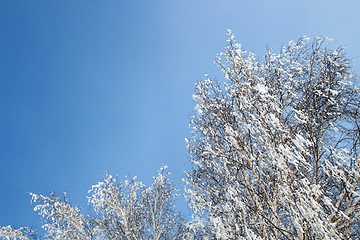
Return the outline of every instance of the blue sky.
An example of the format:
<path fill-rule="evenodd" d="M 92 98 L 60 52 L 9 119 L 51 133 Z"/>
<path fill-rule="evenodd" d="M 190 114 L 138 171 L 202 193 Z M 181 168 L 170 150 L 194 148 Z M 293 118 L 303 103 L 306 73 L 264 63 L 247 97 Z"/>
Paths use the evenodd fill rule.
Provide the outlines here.
<path fill-rule="evenodd" d="M 332 1 L 254 0 L 188 0 L 141 1 L 137 0 L 82 0 L 1 0 L 0 5 L 0 148 L 0 225 L 37 226 L 41 220 L 33 211 L 28 192 L 45 194 L 50 190 L 60 194 L 66 191 L 74 204 L 86 207 L 86 195 L 91 186 L 101 180 L 106 170 L 121 177 L 131 173 L 148 185 L 162 163 L 168 165 L 174 180 L 180 187 L 183 171 L 190 168 L 184 138 L 190 136 L 188 125 L 193 107 L 192 97 L 194 83 L 208 73 L 221 79 L 221 75 L 213 63 L 215 57 L 226 45 L 226 29 L 231 28 L 245 49 L 262 56 L 267 44 L 277 50 L 284 43 L 301 36 L 329 36 L 335 38 L 334 45 L 345 45 L 350 56 L 354 58 L 354 70 L 359 74 L 360 66 L 360 2 L 355 0 Z"/>

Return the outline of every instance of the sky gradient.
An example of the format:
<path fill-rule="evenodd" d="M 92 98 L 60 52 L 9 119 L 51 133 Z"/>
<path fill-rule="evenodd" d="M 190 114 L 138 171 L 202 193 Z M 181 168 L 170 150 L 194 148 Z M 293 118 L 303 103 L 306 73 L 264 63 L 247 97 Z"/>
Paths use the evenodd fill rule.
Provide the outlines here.
<path fill-rule="evenodd" d="M 360 73 L 360 1 L 350 0 L 337 1 L 247 0 L 193 0 L 133 1 L 119 0 L 63 0 L 1 0 L 0 5 L 0 154 L 0 225 L 38 226 L 40 219 L 31 209 L 29 192 L 44 194 L 51 190 L 57 193 L 67 192 L 72 203 L 86 208 L 87 191 L 103 177 L 106 170 L 121 177 L 131 173 L 148 185 L 162 164 L 167 164 L 179 189 L 184 171 L 190 169 L 184 138 L 191 136 L 188 125 L 194 105 L 192 101 L 193 88 L 196 81 L 202 80 L 205 73 L 223 79 L 220 72 L 213 63 L 216 56 L 226 45 L 226 29 L 231 29 L 245 50 L 251 51 L 262 57 L 268 44 L 277 52 L 281 45 L 300 36 L 327 36 L 335 38 L 334 46 L 345 45 L 350 57 L 354 58 L 354 71 Z"/>

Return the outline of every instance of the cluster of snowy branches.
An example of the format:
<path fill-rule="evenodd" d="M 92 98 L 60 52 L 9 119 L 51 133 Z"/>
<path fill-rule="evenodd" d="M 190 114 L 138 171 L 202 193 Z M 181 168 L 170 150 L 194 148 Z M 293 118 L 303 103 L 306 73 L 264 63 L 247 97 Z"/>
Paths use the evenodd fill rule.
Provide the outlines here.
<path fill-rule="evenodd" d="M 34 209 L 41 216 L 44 221 L 42 228 L 46 231 L 45 239 L 152 239 L 156 240 L 161 239 L 181 239 L 186 232 L 183 218 L 175 208 L 174 202 L 177 192 L 169 178 L 165 166 L 159 170 L 158 174 L 153 180 L 153 184 L 147 188 L 135 178 L 128 177 L 125 181 L 119 181 L 108 174 L 104 180 L 93 186 L 90 192 L 89 203 L 93 208 L 93 213 L 84 216 L 79 209 L 71 205 L 68 201 L 65 194 L 63 199 L 53 194 L 46 196 L 36 194 L 32 194 L 32 202 L 37 204 Z M 0 237 L 6 239 L 19 239 L 23 240 L 34 239 L 38 239 L 37 234 L 26 228 L 14 229 L 9 226 L 0 228 Z"/>
<path fill-rule="evenodd" d="M 356 239 L 360 238 L 360 193 L 359 189 L 360 165 L 359 149 L 360 139 L 360 92 L 351 69 L 350 61 L 341 47 L 334 50 L 328 48 L 327 43 L 329 39 L 317 38 L 312 41 L 305 37 L 282 47 L 279 54 L 275 54 L 271 49 L 267 50 L 264 61 L 260 63 L 254 55 L 243 50 L 229 30 L 227 47 L 217 58 L 216 62 L 223 72 L 226 80 L 222 83 L 209 77 L 197 83 L 194 98 L 196 105 L 191 124 L 194 136 L 187 141 L 192 168 L 185 176 L 185 196 L 194 215 L 188 222 L 175 208 L 174 203 L 177 191 L 164 168 L 161 168 L 152 185 L 147 188 L 133 177 L 121 182 L 109 175 L 90 190 L 89 204 L 93 207 L 93 214 L 86 215 L 68 202 L 66 196 L 62 199 L 55 195 L 45 196 L 32 194 L 32 200 L 38 204 L 35 209 L 43 219 L 46 239 Z M 14 229 L 9 226 L 0 228 L 0 237 L 7 239 L 37 239 L 36 233 L 27 228 Z"/>

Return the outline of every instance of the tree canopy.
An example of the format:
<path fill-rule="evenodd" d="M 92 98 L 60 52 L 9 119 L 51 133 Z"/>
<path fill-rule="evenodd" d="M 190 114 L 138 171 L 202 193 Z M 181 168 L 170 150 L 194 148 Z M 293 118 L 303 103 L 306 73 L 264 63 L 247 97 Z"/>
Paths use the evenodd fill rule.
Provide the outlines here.
<path fill-rule="evenodd" d="M 360 236 L 359 221 L 360 209 L 359 186 L 359 91 L 348 59 L 342 47 L 333 50 L 329 49 L 326 43 L 330 39 L 316 38 L 312 41 L 305 37 L 282 47 L 279 54 L 275 54 L 271 49 L 267 50 L 264 62 L 259 62 L 253 54 L 242 50 L 240 44 L 235 41 L 234 35 L 228 32 L 228 45 L 223 53 L 218 56 L 216 62 L 225 75 L 226 82 L 222 83 L 209 77 L 197 84 L 194 99 L 197 103 L 196 110 L 191 123 L 193 130 L 193 137 L 188 143 L 193 169 L 188 175 L 186 188 L 190 203 L 198 218 L 198 229 L 210 236 L 221 239 L 329 239 L 357 238 Z"/>

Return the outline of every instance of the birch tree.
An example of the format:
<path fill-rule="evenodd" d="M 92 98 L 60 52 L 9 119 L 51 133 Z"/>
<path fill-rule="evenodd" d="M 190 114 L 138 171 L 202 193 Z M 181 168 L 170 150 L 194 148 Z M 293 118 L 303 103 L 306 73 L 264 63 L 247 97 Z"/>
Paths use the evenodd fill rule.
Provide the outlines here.
<path fill-rule="evenodd" d="M 359 218 L 360 214 L 359 181 L 359 91 L 349 60 L 342 47 L 330 49 L 327 43 L 330 39 L 326 38 L 316 38 L 312 41 L 304 37 L 283 46 L 278 54 L 268 48 L 263 61 L 259 62 L 254 54 L 242 50 L 241 45 L 235 41 L 234 35 L 229 30 L 227 47 L 217 58 L 216 62 L 224 74 L 225 81 L 221 82 L 206 76 L 206 80 L 197 83 L 193 99 L 197 103 L 191 123 L 193 135 L 188 142 L 189 155 L 193 166 L 185 179 L 187 196 L 194 213 L 194 219 L 191 224 L 194 233 L 201 233 L 203 237 L 221 239 L 356 239 L 360 238 Z"/>
<path fill-rule="evenodd" d="M 153 178 L 153 183 L 150 187 L 146 187 L 142 182 L 137 181 L 136 177 L 129 177 L 122 182 L 108 174 L 107 174 L 104 180 L 93 186 L 89 192 L 89 203 L 92 208 L 91 214 L 84 215 L 80 209 L 70 204 L 65 193 L 62 198 L 52 193 L 46 196 L 35 194 L 31 194 L 32 198 L 32 202 L 36 204 L 34 209 L 42 218 L 44 222 L 42 227 L 45 231 L 44 239 L 126 239 L 130 240 L 139 239 L 181 239 L 185 232 L 185 225 L 184 220 L 180 213 L 176 210 L 174 202 L 177 195 L 177 190 L 169 178 L 169 172 L 166 171 L 167 166 L 163 166 L 159 171 L 157 176 Z M 8 226 L 0 228 L 0 239 L 19 239 L 23 240 L 36 239 L 40 239 L 36 233 L 27 228 L 14 228 Z"/>

